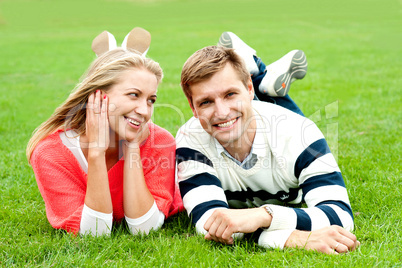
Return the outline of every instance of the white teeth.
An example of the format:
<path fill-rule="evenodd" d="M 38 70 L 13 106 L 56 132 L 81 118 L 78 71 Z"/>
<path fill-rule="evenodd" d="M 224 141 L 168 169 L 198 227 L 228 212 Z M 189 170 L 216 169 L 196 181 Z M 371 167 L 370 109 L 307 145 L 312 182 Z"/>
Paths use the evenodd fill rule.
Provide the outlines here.
<path fill-rule="evenodd" d="M 233 120 L 226 122 L 227 123 L 218 124 L 219 127 L 225 128 L 230 126 L 233 125 L 236 120 L 237 119 L 233 119 Z"/>
<path fill-rule="evenodd" d="M 128 122 L 129 122 L 137 126 L 139 126 L 141 123 L 138 121 L 128 118 L 126 118 Z"/>

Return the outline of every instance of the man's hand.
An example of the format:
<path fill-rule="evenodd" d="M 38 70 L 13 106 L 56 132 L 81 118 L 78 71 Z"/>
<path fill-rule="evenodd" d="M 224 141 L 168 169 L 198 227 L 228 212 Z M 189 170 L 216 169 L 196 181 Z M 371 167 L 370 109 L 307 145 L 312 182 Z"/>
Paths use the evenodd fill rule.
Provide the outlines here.
<path fill-rule="evenodd" d="M 285 242 L 285 247 L 292 247 L 303 248 L 309 250 L 314 250 L 328 254 L 335 254 L 344 253 L 355 250 L 360 244 L 355 235 L 341 227 L 336 225 L 332 225 L 321 229 L 309 232 L 310 231 L 305 231 L 295 230 L 289 237 L 286 243 Z"/>
<path fill-rule="evenodd" d="M 258 228 L 263 227 L 269 227 L 272 217 L 266 212 L 264 208 L 253 208 L 251 209 L 216 209 L 210 217 L 205 223 L 204 228 L 208 233 L 205 235 L 205 239 L 209 240 L 213 240 L 225 244 L 233 244 L 233 240 L 232 235 L 235 233 L 250 233 L 255 232 Z"/>

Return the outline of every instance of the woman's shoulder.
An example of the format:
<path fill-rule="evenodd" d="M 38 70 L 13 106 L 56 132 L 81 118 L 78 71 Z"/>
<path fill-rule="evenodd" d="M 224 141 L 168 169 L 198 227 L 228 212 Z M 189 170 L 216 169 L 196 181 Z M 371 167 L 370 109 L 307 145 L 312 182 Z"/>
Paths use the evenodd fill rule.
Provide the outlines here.
<path fill-rule="evenodd" d="M 143 147 L 142 145 L 142 150 L 148 154 L 154 155 L 158 155 L 162 153 L 162 152 L 166 153 L 175 152 L 176 148 L 176 144 L 175 140 L 173 136 L 170 132 L 163 128 L 153 123 L 149 123 L 149 126 L 150 134 L 144 145 Z"/>
<path fill-rule="evenodd" d="M 32 162 L 38 159 L 43 159 L 48 158 L 56 160 L 58 158 L 66 159 L 68 158 L 68 154 L 67 152 L 68 150 L 63 144 L 60 137 L 60 132 L 62 132 L 62 130 L 58 130 L 40 141 L 34 149 L 31 158 L 31 162 Z"/>
<path fill-rule="evenodd" d="M 150 136 L 157 139 L 169 140 L 173 140 L 174 142 L 174 138 L 172 134 L 167 130 L 159 126 L 152 122 L 150 124 L 149 122 Z"/>
<path fill-rule="evenodd" d="M 34 150 L 34 154 L 37 151 L 46 151 L 50 149 L 55 150 L 59 149 L 61 146 L 61 140 L 59 136 L 61 130 L 60 130 L 53 133 L 46 137 L 38 143 Z"/>

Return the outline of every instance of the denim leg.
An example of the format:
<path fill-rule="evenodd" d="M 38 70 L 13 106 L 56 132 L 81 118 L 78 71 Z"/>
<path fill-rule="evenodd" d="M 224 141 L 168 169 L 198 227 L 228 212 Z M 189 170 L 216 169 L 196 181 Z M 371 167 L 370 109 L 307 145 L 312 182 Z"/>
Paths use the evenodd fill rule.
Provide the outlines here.
<path fill-rule="evenodd" d="M 259 68 L 259 73 L 256 75 L 252 75 L 252 80 L 255 92 L 254 100 L 258 100 L 273 103 L 288 109 L 303 116 L 305 116 L 304 115 L 300 109 L 296 104 L 290 97 L 288 94 L 286 96 L 282 97 L 272 97 L 265 94 L 260 93 L 258 89 L 261 82 L 266 73 L 266 66 L 259 57 L 254 56 L 254 59 L 257 64 Z"/>

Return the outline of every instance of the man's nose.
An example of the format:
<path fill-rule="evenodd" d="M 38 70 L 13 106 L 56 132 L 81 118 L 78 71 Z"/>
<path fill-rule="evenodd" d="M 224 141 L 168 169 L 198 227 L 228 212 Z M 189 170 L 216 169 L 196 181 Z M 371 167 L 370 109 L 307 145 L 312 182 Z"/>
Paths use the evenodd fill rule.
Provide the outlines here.
<path fill-rule="evenodd" d="M 226 118 L 230 112 L 230 108 L 228 104 L 221 100 L 219 100 L 215 102 L 215 116 L 219 118 Z"/>

